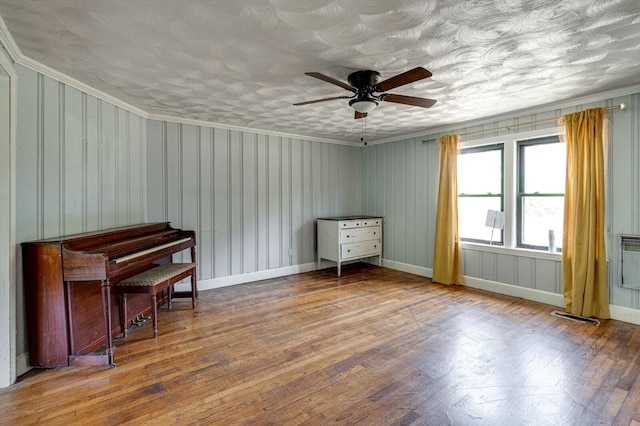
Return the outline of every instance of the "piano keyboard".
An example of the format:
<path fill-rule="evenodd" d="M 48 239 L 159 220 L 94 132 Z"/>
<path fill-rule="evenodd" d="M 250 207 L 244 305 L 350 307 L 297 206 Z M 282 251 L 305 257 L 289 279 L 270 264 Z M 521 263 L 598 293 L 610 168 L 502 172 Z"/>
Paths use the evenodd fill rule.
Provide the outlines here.
<path fill-rule="evenodd" d="M 119 263 L 129 261 L 138 257 L 144 256 L 148 254 L 168 248 L 182 243 L 191 240 L 191 238 L 182 238 L 184 239 L 177 240 L 172 242 L 157 246 L 128 255 L 118 258 L 114 259 L 114 263 Z"/>

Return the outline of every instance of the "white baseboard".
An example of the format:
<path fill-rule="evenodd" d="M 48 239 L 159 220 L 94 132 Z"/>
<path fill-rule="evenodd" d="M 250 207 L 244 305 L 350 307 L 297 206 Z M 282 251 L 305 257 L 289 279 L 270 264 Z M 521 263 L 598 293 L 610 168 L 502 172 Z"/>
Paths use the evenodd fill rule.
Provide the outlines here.
<path fill-rule="evenodd" d="M 472 277 L 464 276 L 465 282 L 467 286 L 492 292 L 521 298 L 563 308 L 565 307 L 564 299 L 564 295 L 523 287 Z M 610 313 L 611 319 L 630 323 L 640 325 L 640 310 L 610 304 Z M 432 278 L 433 274 L 433 270 L 429 268 L 383 259 L 383 266 L 392 269 L 427 277 Z"/>
<path fill-rule="evenodd" d="M 315 262 L 311 262 L 309 263 L 272 269 L 248 273 L 210 279 L 206 280 L 198 281 L 198 290 L 207 290 L 257 281 L 285 276 L 312 271 L 316 270 L 317 266 Z"/>
<path fill-rule="evenodd" d="M 26 352 L 24 353 L 16 356 L 16 372 L 17 376 L 21 376 L 33 368 L 29 365 L 29 354 L 30 353 Z"/>
<path fill-rule="evenodd" d="M 620 306 L 616 305 L 610 305 L 610 313 L 611 319 L 617 320 L 634 324 L 640 325 L 640 310 Z"/>
<path fill-rule="evenodd" d="M 554 293 L 502 283 L 468 276 L 464 276 L 465 284 L 469 287 L 521 298 L 561 307 L 564 307 L 564 303 L 563 296 Z M 383 259 L 383 266 L 393 269 L 426 277 L 432 278 L 433 274 L 433 269 L 414 265 Z"/>
<path fill-rule="evenodd" d="M 564 300 L 563 295 L 535 289 L 497 282 L 478 278 L 465 276 L 465 282 L 468 287 L 484 290 L 492 292 L 525 299 L 564 308 Z"/>
<path fill-rule="evenodd" d="M 385 259 L 382 259 L 382 266 L 385 267 L 396 270 L 430 278 L 432 278 L 433 274 L 433 270 L 430 268 L 423 267 L 404 263 Z"/>

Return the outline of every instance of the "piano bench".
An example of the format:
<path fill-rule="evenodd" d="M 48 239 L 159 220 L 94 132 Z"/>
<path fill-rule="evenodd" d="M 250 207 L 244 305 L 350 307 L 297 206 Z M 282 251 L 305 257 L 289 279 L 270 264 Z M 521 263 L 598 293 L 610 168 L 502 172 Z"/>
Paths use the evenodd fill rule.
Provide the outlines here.
<path fill-rule="evenodd" d="M 191 291 L 192 309 L 195 309 L 196 299 L 196 263 L 168 263 L 153 268 L 128 278 L 118 283 L 117 288 L 120 301 L 120 321 L 124 336 L 127 337 L 127 321 L 126 317 L 127 307 L 127 293 L 146 293 L 151 296 L 153 331 L 155 337 L 157 337 L 157 294 L 161 291 L 170 287 L 174 284 L 191 275 Z M 168 308 L 171 309 L 171 303 L 172 293 L 170 289 L 168 297 Z"/>

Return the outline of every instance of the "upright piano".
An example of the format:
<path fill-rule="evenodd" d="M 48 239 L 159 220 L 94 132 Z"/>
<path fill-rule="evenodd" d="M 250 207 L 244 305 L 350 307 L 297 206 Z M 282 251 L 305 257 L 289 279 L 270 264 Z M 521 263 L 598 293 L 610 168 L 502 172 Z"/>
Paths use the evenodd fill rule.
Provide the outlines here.
<path fill-rule="evenodd" d="M 190 248 L 191 262 L 196 263 L 195 244 L 195 232 L 171 228 L 169 221 L 129 226 L 22 243 L 25 297 L 30 364 L 35 367 L 55 367 L 77 365 L 115 365 L 112 340 L 121 330 L 117 297 L 110 289 L 118 282 L 131 276 L 165 263 L 171 262 L 173 254 Z M 151 310 L 150 299 L 138 294 L 129 298 L 125 320 L 125 327 L 138 316 L 148 314 Z M 163 303 L 162 296 L 158 302 Z"/>

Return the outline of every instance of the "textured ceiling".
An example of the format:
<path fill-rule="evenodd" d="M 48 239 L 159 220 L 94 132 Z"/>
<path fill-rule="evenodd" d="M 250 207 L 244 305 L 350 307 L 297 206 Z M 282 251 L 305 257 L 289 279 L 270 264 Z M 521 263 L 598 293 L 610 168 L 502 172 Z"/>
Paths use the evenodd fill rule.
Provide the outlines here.
<path fill-rule="evenodd" d="M 366 118 L 367 139 L 373 140 L 413 133 L 445 124 L 456 123 L 640 83 L 640 1 L 636 0 L 437 0 L 249 0 L 243 1 L 165 0 L 0 0 L 0 14 L 22 54 L 152 114 L 332 139 L 360 141 L 364 120 L 355 120 L 346 99 L 297 107 L 290 104 L 307 100 L 350 94 L 346 90 L 304 75 L 308 70 L 323 73 L 343 81 L 353 70 L 374 69 L 385 79 L 419 65 L 433 72 L 432 78 L 389 91 L 393 93 L 437 99 L 438 103 L 430 109 L 383 103 Z"/>

